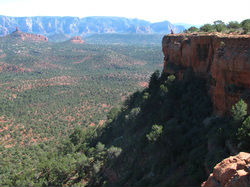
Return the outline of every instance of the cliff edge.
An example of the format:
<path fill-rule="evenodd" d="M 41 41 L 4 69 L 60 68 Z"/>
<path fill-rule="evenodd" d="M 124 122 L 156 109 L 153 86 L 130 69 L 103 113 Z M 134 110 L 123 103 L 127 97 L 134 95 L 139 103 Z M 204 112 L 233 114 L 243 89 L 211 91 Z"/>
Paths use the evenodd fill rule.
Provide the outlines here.
<path fill-rule="evenodd" d="M 250 35 L 236 35 L 215 33 L 199 34 L 193 33 L 195 34 L 170 34 L 163 37 L 162 44 L 162 50 L 164 54 L 164 71 L 175 74 L 177 78 L 182 79 L 184 70 L 192 69 L 194 73 L 207 79 L 210 94 L 214 108 L 215 113 L 219 115 L 223 115 L 226 113 L 230 112 L 232 105 L 236 103 L 241 98 L 245 100 L 250 107 Z"/>

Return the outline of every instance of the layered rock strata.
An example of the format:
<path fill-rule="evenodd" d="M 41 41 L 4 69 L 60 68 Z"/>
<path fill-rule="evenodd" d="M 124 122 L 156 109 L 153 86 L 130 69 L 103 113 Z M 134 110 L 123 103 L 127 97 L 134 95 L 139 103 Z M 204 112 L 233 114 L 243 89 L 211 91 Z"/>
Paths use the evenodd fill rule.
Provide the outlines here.
<path fill-rule="evenodd" d="M 235 35 L 215 33 L 210 34 L 170 34 L 163 37 L 162 44 L 162 48 L 164 55 L 164 71 L 175 74 L 177 78 L 182 79 L 184 71 L 188 69 L 192 69 L 194 73 L 207 79 L 210 94 L 214 107 L 215 114 L 221 115 L 230 112 L 232 105 L 236 103 L 241 98 L 245 100 L 250 105 L 250 35 Z"/>

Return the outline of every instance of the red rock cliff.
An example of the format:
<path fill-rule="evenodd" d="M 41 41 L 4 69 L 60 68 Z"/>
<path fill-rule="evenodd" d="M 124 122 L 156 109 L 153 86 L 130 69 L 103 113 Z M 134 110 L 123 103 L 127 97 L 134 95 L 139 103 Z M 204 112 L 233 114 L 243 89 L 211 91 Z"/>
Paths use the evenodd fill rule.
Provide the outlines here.
<path fill-rule="evenodd" d="M 162 44 L 162 48 L 164 55 L 164 71 L 173 73 L 173 71 L 180 80 L 185 69 L 190 68 L 198 75 L 206 78 L 209 85 L 209 90 L 214 107 L 215 112 L 220 115 L 224 114 L 230 111 L 233 104 L 239 100 L 239 98 L 243 98 L 248 103 L 250 108 L 250 35 L 228 35 L 216 33 L 211 34 L 170 34 L 163 37 Z"/>

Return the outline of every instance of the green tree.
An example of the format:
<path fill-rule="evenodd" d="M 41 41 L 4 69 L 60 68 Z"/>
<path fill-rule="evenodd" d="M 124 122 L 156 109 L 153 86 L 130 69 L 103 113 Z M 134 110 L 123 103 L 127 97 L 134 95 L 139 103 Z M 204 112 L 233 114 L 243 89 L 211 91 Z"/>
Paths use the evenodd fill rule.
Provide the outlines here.
<path fill-rule="evenodd" d="M 158 84 L 159 84 L 160 72 L 161 71 L 157 70 L 151 75 L 149 83 L 149 89 L 151 90 L 155 90 L 156 89 Z"/>
<path fill-rule="evenodd" d="M 245 19 L 247 20 L 244 20 L 240 23 L 242 28 L 243 28 L 245 34 L 249 32 L 250 32 L 250 19 Z"/>
<path fill-rule="evenodd" d="M 176 78 L 174 75 L 169 75 L 167 79 L 167 83 L 169 83 L 173 82 Z"/>
<path fill-rule="evenodd" d="M 160 75 L 160 71 L 158 70 L 157 70 L 151 75 L 150 79 L 150 83 L 148 84 L 153 84 L 157 82 L 159 79 Z"/>
<path fill-rule="evenodd" d="M 197 27 L 194 26 L 190 27 L 187 31 L 186 29 L 186 33 L 189 33 L 198 32 L 199 30 Z"/>
<path fill-rule="evenodd" d="M 213 32 L 214 30 L 214 26 L 210 24 L 206 24 L 200 27 L 200 29 L 201 31 L 206 32 Z"/>
<path fill-rule="evenodd" d="M 250 146 L 249 142 L 250 138 L 250 116 L 248 116 L 242 123 L 240 127 L 239 129 L 238 127 L 237 137 L 240 142 L 240 146 L 244 149 L 246 150 L 244 151 L 250 151 Z"/>
<path fill-rule="evenodd" d="M 243 121 L 245 117 L 247 114 L 247 105 L 242 99 L 233 106 L 232 107 L 232 116 L 235 121 Z"/>
<path fill-rule="evenodd" d="M 241 99 L 240 101 L 235 104 L 232 108 L 233 125 L 231 129 L 233 130 L 233 134 L 232 135 L 236 136 L 238 143 L 238 147 L 242 149 L 244 150 L 242 151 L 250 151 L 250 146 L 249 142 L 250 138 L 250 116 L 247 116 L 247 104 Z"/>
<path fill-rule="evenodd" d="M 107 119 L 109 123 L 110 122 L 113 121 L 115 117 L 116 117 L 120 110 L 118 107 L 113 107 L 109 112 L 107 115 Z"/>
<path fill-rule="evenodd" d="M 122 151 L 122 149 L 118 147 L 112 146 L 107 150 L 108 157 L 111 159 L 117 158 L 121 153 Z"/>
<path fill-rule="evenodd" d="M 151 142 L 156 142 L 162 134 L 163 130 L 163 126 L 159 125 L 156 125 L 156 124 L 152 126 L 152 129 L 150 133 L 146 135 L 147 139 Z"/>
<path fill-rule="evenodd" d="M 236 21 L 230 21 L 227 26 L 227 28 L 232 29 L 236 29 L 240 28 L 241 25 Z"/>
<path fill-rule="evenodd" d="M 214 21 L 214 26 L 217 32 L 222 32 L 226 30 L 226 26 L 224 22 L 220 20 L 216 20 L 218 21 Z"/>

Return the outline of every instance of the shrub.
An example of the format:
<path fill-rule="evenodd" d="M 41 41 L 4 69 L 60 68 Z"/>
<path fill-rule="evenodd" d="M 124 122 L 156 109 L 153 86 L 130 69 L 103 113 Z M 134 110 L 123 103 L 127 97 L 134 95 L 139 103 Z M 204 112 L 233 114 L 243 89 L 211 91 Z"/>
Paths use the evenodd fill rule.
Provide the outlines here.
<path fill-rule="evenodd" d="M 250 138 L 250 116 L 249 116 L 242 122 L 244 123 L 242 123 L 240 128 L 238 128 L 237 137 L 240 142 L 240 144 L 239 144 L 241 148 L 246 149 L 245 151 L 250 151 L 250 146 L 249 142 Z"/>
<path fill-rule="evenodd" d="M 167 81 L 169 83 L 174 81 L 176 77 L 173 75 L 169 75 Z"/>
<path fill-rule="evenodd" d="M 130 119 L 135 119 L 140 112 L 141 108 L 140 110 L 140 107 L 135 107 L 137 108 L 134 108 L 130 111 L 129 116 Z"/>
<path fill-rule="evenodd" d="M 167 85 L 166 87 L 164 84 L 162 84 L 160 85 L 160 89 L 163 93 L 167 93 L 168 91 Z"/>
<path fill-rule="evenodd" d="M 122 150 L 121 148 L 113 146 L 111 146 L 107 151 L 109 158 L 110 158 L 113 159 L 111 158 L 116 158 L 121 154 Z"/>
<path fill-rule="evenodd" d="M 120 111 L 121 110 L 117 107 L 113 107 L 109 112 L 107 115 L 107 119 L 109 123 L 110 122 L 113 121 L 116 116 L 117 116 Z"/>
<path fill-rule="evenodd" d="M 247 104 L 241 99 L 240 101 L 235 104 L 232 108 L 232 116 L 235 121 L 242 121 L 247 114 Z"/>
<path fill-rule="evenodd" d="M 245 19 L 247 20 L 243 20 L 241 23 L 241 25 L 243 29 L 245 34 L 249 32 L 250 30 L 250 19 Z"/>
<path fill-rule="evenodd" d="M 150 96 L 148 92 L 145 92 L 143 95 L 143 100 L 147 100 Z"/>
<path fill-rule="evenodd" d="M 163 126 L 159 125 L 154 125 L 153 124 L 152 129 L 150 133 L 146 135 L 147 139 L 151 142 L 156 142 L 162 134 L 163 130 Z"/>
<path fill-rule="evenodd" d="M 200 28 L 201 31 L 206 32 L 210 32 L 214 31 L 214 29 L 213 25 L 209 24 L 206 24 L 201 27 Z"/>
<path fill-rule="evenodd" d="M 149 89 L 155 90 L 156 89 L 159 82 L 160 74 L 159 70 L 157 70 L 151 75 L 149 83 Z"/>
<path fill-rule="evenodd" d="M 230 29 L 236 29 L 240 28 L 240 24 L 236 21 L 232 21 L 228 23 L 227 27 Z"/>
<path fill-rule="evenodd" d="M 214 21 L 214 26 L 217 32 L 222 32 L 226 30 L 226 26 L 225 23 L 220 20 L 216 20 L 218 21 Z"/>
<path fill-rule="evenodd" d="M 188 33 L 197 32 L 200 30 L 196 27 L 193 26 L 191 27 L 184 32 Z"/>

